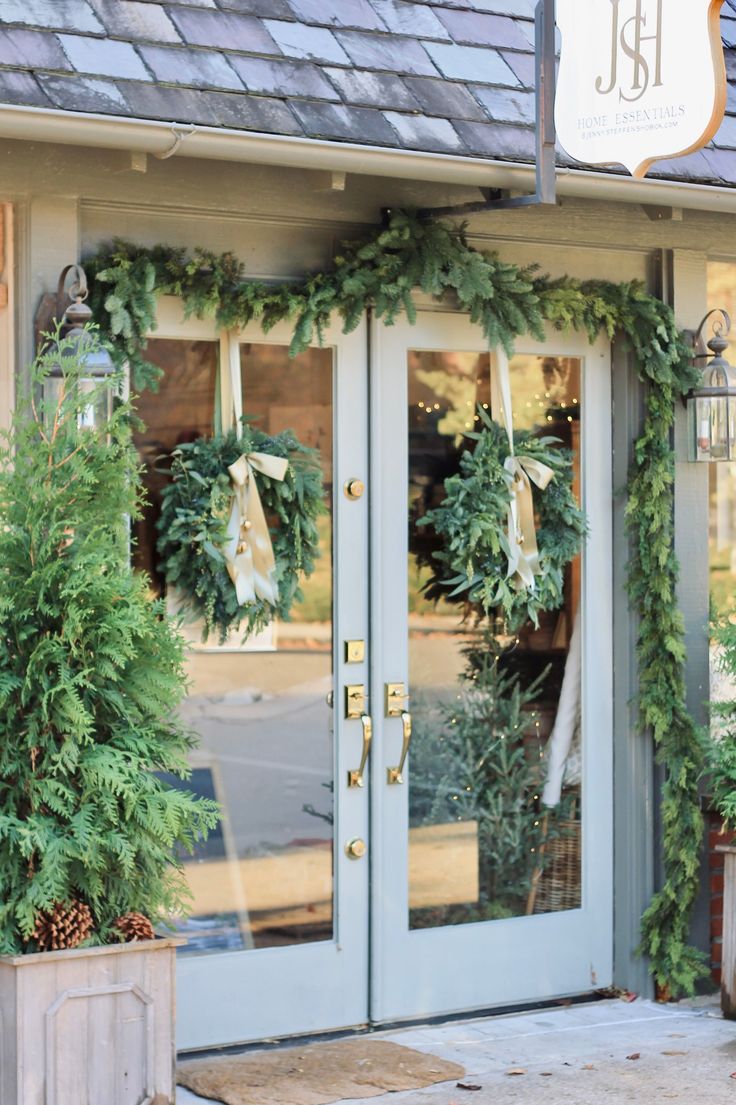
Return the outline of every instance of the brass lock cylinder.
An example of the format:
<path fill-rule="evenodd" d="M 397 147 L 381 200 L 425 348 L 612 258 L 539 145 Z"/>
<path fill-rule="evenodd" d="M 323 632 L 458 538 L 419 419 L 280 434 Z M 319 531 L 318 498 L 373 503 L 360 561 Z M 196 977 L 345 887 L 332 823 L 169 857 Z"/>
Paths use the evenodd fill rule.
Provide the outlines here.
<path fill-rule="evenodd" d="M 349 478 L 344 485 L 344 493 L 349 500 L 358 500 L 363 496 L 365 489 L 365 482 L 358 478 Z"/>

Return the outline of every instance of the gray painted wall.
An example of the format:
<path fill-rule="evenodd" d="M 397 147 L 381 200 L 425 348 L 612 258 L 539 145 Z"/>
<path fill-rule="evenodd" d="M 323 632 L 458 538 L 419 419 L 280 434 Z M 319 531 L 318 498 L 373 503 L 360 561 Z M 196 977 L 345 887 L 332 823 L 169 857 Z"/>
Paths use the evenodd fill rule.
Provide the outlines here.
<path fill-rule="evenodd" d="M 126 153 L 4 141 L 0 146 L 0 199 L 15 203 L 17 318 L 16 360 L 21 366 L 31 357 L 33 313 L 42 292 L 54 289 L 60 268 L 118 234 L 149 244 L 157 241 L 236 252 L 254 277 L 287 277 L 325 266 L 340 239 L 379 222 L 381 207 L 443 204 L 478 197 L 474 190 L 349 174 L 344 192 L 331 190 L 329 174 L 271 167 L 148 158 L 145 172 L 134 171 Z M 652 221 L 640 206 L 565 200 L 558 209 L 505 211 L 474 216 L 470 225 L 471 241 L 519 263 L 538 263 L 545 272 L 619 280 L 648 279 L 652 258 L 662 250 L 674 250 L 674 305 L 682 325 L 696 325 L 705 310 L 705 266 L 707 254 L 721 255 L 731 227 L 729 217 L 703 212 L 674 212 L 674 218 Z M 635 691 L 634 622 L 628 612 L 623 587 L 627 545 L 623 534 L 622 499 L 615 504 L 614 580 L 617 597 L 615 633 L 616 826 L 615 895 L 616 983 L 648 993 L 645 965 L 635 957 L 639 919 L 655 881 L 654 832 L 656 799 L 649 739 L 635 732 L 631 699 Z M 675 520 L 677 549 L 683 569 L 680 596 L 687 627 L 689 702 L 699 718 L 707 688 L 707 644 L 703 629 L 707 615 L 707 474 L 683 462 L 678 464 Z M 640 418 L 641 399 L 633 368 L 624 350 L 616 349 L 612 400 L 615 484 L 624 487 L 632 439 Z M 708 942 L 701 909 L 696 929 L 699 940 Z M 678 420 L 677 449 L 683 449 L 683 422 Z"/>

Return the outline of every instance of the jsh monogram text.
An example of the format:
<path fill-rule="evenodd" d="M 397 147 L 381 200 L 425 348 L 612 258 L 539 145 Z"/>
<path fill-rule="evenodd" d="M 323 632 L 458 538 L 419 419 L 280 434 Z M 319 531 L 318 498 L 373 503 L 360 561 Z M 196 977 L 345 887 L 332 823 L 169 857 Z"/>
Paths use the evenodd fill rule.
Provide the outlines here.
<path fill-rule="evenodd" d="M 626 19 L 622 19 L 622 0 L 611 0 L 612 17 L 611 26 L 611 63 L 609 76 L 598 76 L 595 85 L 597 92 L 605 96 L 618 90 L 619 101 L 637 102 L 652 87 L 662 87 L 662 38 L 663 0 L 636 0 L 635 14 Z M 631 5 L 624 0 L 624 14 Z"/>

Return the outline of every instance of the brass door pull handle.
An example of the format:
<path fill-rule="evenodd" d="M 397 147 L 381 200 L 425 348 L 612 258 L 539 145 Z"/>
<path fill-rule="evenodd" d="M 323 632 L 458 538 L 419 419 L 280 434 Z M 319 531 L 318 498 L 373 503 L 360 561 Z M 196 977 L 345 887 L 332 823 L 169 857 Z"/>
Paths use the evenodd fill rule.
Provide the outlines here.
<path fill-rule="evenodd" d="M 400 785 L 404 783 L 403 773 L 410 745 L 412 733 L 412 721 L 411 714 L 407 711 L 402 711 L 400 715 L 402 721 L 403 735 L 403 740 L 401 756 L 399 764 L 395 767 L 391 767 L 387 768 L 387 785 Z"/>
<path fill-rule="evenodd" d="M 362 788 L 364 785 L 364 774 L 370 751 L 372 740 L 372 720 L 370 716 L 364 713 L 360 717 L 363 733 L 363 745 L 362 756 L 359 768 L 355 770 L 348 771 L 348 788 Z"/>

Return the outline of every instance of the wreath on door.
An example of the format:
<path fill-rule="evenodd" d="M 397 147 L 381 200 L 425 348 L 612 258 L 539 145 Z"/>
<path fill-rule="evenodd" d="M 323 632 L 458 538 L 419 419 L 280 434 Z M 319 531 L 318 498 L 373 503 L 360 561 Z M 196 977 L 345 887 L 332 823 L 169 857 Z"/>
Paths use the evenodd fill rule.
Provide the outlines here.
<path fill-rule="evenodd" d="M 478 413 L 484 428 L 466 435 L 476 446 L 461 455 L 458 473 L 445 480 L 445 497 L 442 503 L 419 520 L 418 525 L 431 526 L 442 544 L 430 559 L 431 574 L 425 589 L 428 596 L 470 604 L 485 615 L 501 610 L 508 628 L 513 632 L 529 621 L 538 624 L 539 612 L 559 609 L 564 599 L 564 569 L 581 550 L 587 531 L 586 515 L 577 502 L 572 489 L 572 452 L 557 447 L 558 439 L 519 431 L 511 436 L 479 406 Z"/>
<path fill-rule="evenodd" d="M 293 605 L 303 598 L 299 583 L 312 574 L 319 554 L 318 519 L 326 513 L 322 472 L 318 451 L 303 445 L 289 429 L 272 437 L 244 422 L 242 434 L 233 431 L 178 446 L 170 456 L 170 481 L 163 492 L 157 548 L 166 582 L 180 597 L 183 609 L 204 622 L 204 640 L 214 631 L 222 643 L 230 632 L 243 626 L 246 637 L 265 629 L 275 618 L 288 621 Z"/>

